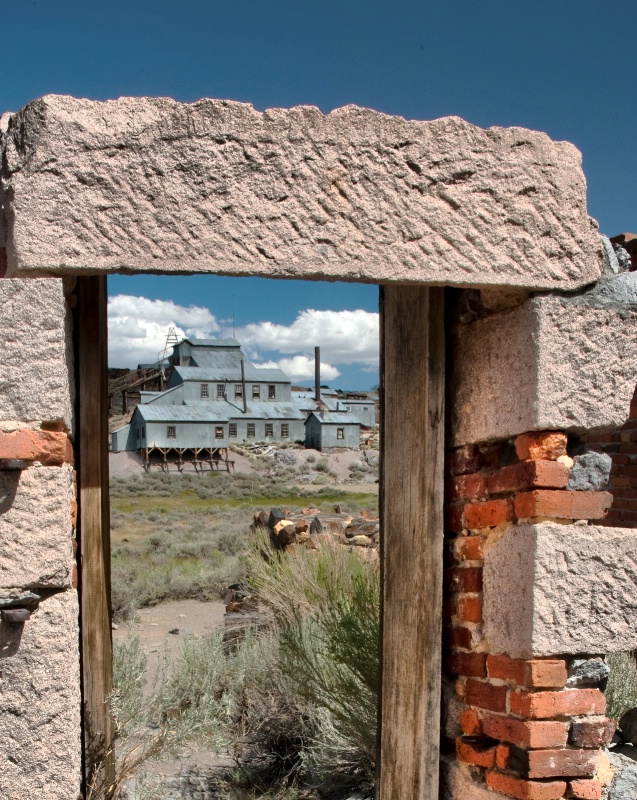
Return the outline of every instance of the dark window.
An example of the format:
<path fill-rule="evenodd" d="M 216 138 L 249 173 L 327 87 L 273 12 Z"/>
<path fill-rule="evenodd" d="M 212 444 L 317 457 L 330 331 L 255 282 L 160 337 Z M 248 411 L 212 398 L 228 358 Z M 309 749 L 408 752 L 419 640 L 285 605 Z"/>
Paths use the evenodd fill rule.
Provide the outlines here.
<path fill-rule="evenodd" d="M 252 398 L 255 399 L 260 399 L 260 385 L 252 385 Z"/>
<path fill-rule="evenodd" d="M 234 395 L 235 399 L 241 399 L 243 396 L 242 385 L 240 384 L 235 384 L 234 391 Z"/>
<path fill-rule="evenodd" d="M 253 423 L 248 423 L 247 426 L 247 437 L 255 437 L 256 434 L 255 429 L 255 424 Z"/>
<path fill-rule="evenodd" d="M 176 438 L 176 427 L 174 426 L 167 426 L 167 438 Z"/>
<path fill-rule="evenodd" d="M 224 385 L 222 384 L 217 384 L 217 398 L 219 399 L 223 399 L 224 397 Z"/>
<path fill-rule="evenodd" d="M 224 433 L 223 428 L 222 426 L 218 426 L 216 427 L 215 428 L 215 438 L 218 439 L 223 439 L 224 437 Z"/>
<path fill-rule="evenodd" d="M 230 423 L 229 426 L 229 436 L 232 437 L 236 437 L 237 435 L 237 424 L 235 423 Z"/>
<path fill-rule="evenodd" d="M 344 428 L 337 428 L 337 439 L 342 440 L 344 440 L 345 437 L 344 432 Z"/>
<path fill-rule="evenodd" d="M 141 430 L 141 434 L 143 439 L 147 438 L 146 437 L 146 429 L 144 425 Z"/>
<path fill-rule="evenodd" d="M 274 385 L 269 385 L 268 388 L 268 399 L 272 400 L 277 398 L 276 397 L 276 386 Z"/>
<path fill-rule="evenodd" d="M 265 436 L 268 437 L 273 437 L 273 424 L 271 423 L 266 423 L 265 426 Z"/>
<path fill-rule="evenodd" d="M 202 383 L 200 386 L 200 398 L 205 399 L 209 398 L 209 385 L 206 383 Z"/>
<path fill-rule="evenodd" d="M 281 438 L 288 438 L 289 436 L 289 425 L 287 424 L 282 424 L 281 427 Z"/>

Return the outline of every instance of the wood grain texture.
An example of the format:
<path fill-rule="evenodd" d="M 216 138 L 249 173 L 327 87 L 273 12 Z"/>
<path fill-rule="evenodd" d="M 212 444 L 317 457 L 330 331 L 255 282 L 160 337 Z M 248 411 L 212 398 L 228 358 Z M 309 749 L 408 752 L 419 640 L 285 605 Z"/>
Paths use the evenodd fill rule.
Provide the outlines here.
<path fill-rule="evenodd" d="M 404 285 L 381 287 L 381 384 L 382 388 L 381 529 L 381 691 L 379 712 L 379 751 L 376 796 L 378 800 L 438 800 L 439 780 L 443 519 L 444 403 L 445 368 L 444 359 L 444 289 Z"/>
<path fill-rule="evenodd" d="M 106 700 L 112 689 L 112 651 L 110 597 L 110 539 L 108 493 L 107 360 L 106 277 L 94 276 L 78 279 L 77 352 L 79 387 L 79 519 L 81 626 L 85 778 L 87 785 L 106 787 L 113 782 L 115 762 L 112 750 L 114 731 Z"/>

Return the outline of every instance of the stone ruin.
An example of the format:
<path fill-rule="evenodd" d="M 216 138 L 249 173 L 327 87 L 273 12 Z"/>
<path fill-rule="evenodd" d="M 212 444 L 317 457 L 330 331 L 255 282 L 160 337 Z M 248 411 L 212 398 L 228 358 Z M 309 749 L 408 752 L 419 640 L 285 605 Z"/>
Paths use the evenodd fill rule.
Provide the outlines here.
<path fill-rule="evenodd" d="M 91 731 L 101 701 L 80 666 L 80 635 L 85 666 L 96 638 L 86 606 L 94 562 L 82 554 L 96 486 L 86 478 L 86 431 L 76 400 L 82 397 L 82 340 L 77 334 L 84 290 L 109 272 L 195 273 L 376 282 L 388 292 L 407 283 L 414 292 L 445 285 L 448 307 L 446 510 L 432 561 L 446 566 L 440 623 L 444 637 L 444 671 L 427 669 L 433 700 L 422 721 L 448 800 L 600 800 L 627 796 L 605 750 L 615 728 L 605 715 L 602 675 L 594 670 L 605 654 L 637 648 L 637 535 L 632 518 L 614 514 L 620 489 L 633 487 L 632 450 L 607 449 L 613 461 L 610 493 L 604 483 L 605 463 L 586 454 L 615 443 L 633 445 L 637 372 L 637 271 L 599 233 L 587 210 L 580 154 L 573 146 L 521 128 L 482 130 L 457 118 L 414 122 L 351 106 L 325 115 L 312 106 L 257 112 L 249 105 L 208 99 L 187 105 L 161 98 L 125 98 L 104 103 L 50 95 L 1 118 L 0 261 L 5 277 L 0 284 L 2 331 L 0 413 L 0 607 L 2 798 L 76 799 L 82 788 L 82 729 Z M 392 772 L 392 754 L 381 744 L 379 796 L 433 800 L 438 797 L 437 769 L 409 795 L 399 775 L 417 775 L 422 752 L 410 739 Z M 403 535 L 385 518 L 382 542 L 400 549 Z M 393 576 L 405 597 L 416 587 L 407 573 Z M 441 679 L 444 713 L 440 732 L 437 713 Z M 108 663 L 109 637 L 100 639 L 104 663 Z M 84 751 L 84 770 L 94 768 L 90 749 Z M 439 653 L 440 635 L 425 644 Z M 425 374 L 426 363 L 413 363 L 410 370 Z M 84 605 L 79 627 L 78 588 Z M 22 622 L 7 612 L 23 609 Z"/>

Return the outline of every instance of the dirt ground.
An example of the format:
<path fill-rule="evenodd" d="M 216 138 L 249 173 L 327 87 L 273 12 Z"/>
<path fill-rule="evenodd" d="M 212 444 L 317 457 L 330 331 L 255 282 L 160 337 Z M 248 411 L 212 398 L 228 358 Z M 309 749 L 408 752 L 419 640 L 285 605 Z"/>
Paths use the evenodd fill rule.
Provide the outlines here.
<path fill-rule="evenodd" d="M 148 676 L 147 689 L 149 694 L 163 662 L 164 651 L 170 659 L 178 658 L 182 643 L 188 638 L 205 636 L 224 625 L 225 605 L 220 601 L 203 602 L 194 600 L 168 601 L 150 608 L 140 609 L 134 623 L 118 625 L 113 631 L 114 642 L 122 643 L 133 636 L 138 636 L 143 650 L 148 655 Z M 170 755 L 148 763 L 145 767 L 147 772 L 161 778 L 162 784 L 175 779 L 184 767 L 204 772 L 210 769 L 231 766 L 233 762 L 230 756 L 216 754 L 205 748 L 191 748 L 180 759 Z"/>

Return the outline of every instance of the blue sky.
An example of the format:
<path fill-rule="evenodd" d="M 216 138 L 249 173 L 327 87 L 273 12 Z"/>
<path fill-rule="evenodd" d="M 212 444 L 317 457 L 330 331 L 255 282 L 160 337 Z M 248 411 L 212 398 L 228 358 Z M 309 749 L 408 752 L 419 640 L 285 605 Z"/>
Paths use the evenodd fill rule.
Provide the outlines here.
<path fill-rule="evenodd" d="M 0 83 L 0 111 L 16 110 L 42 93 L 66 93 L 100 100 L 126 95 L 166 95 L 188 102 L 204 96 L 236 99 L 253 103 L 258 108 L 312 103 L 326 111 L 351 102 L 410 118 L 430 119 L 454 113 L 480 126 L 517 125 L 546 131 L 553 139 L 568 139 L 582 149 L 589 190 L 589 210 L 607 234 L 637 229 L 637 54 L 633 39 L 635 0 L 537 0 L 526 5 L 503 0 L 418 0 L 296 0 L 206 0 L 133 0 L 96 3 L 89 0 L 0 0 L 3 68 Z M 272 322 L 287 328 L 277 330 L 288 348 L 291 338 L 313 330 L 306 310 L 376 312 L 376 287 L 203 277 L 171 278 L 110 278 L 110 293 L 173 301 L 180 306 L 205 306 L 223 333 L 234 301 L 236 326 Z M 341 372 L 332 385 L 365 388 L 377 381 L 366 349 L 363 361 L 334 363 L 334 358 L 344 358 L 335 330 L 339 317 L 323 318 L 327 328 L 326 363 Z M 252 355 L 266 361 L 291 356 L 265 346 L 273 344 L 272 329 L 251 329 Z M 356 330 L 356 319 L 344 319 L 342 336 Z M 171 309 L 154 306 L 156 326 Z M 368 335 L 367 317 L 358 318 Z"/>

